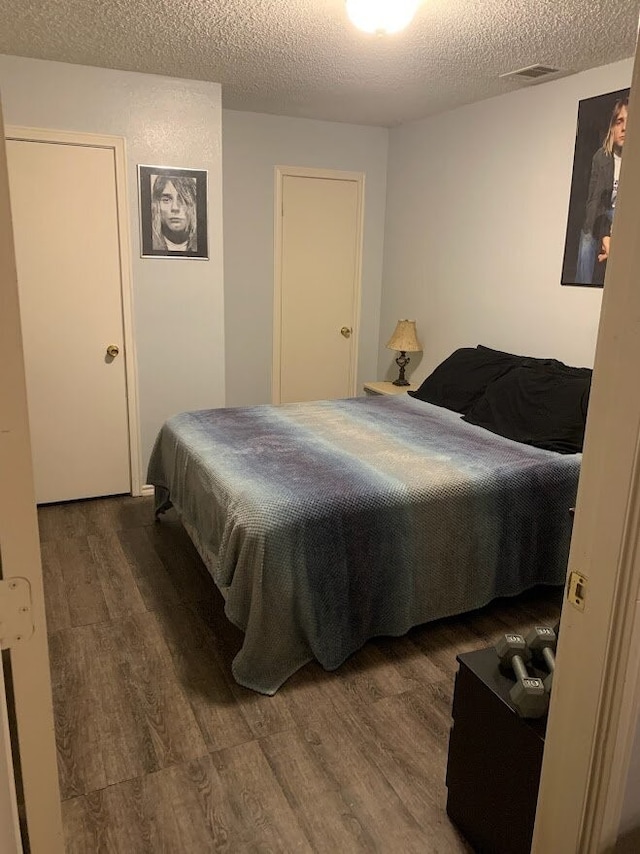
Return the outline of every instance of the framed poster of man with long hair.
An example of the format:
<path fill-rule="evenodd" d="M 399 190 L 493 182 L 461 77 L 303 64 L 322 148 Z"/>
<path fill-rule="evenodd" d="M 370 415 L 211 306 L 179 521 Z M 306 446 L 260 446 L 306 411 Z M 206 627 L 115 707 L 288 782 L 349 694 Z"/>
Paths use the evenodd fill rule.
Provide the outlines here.
<path fill-rule="evenodd" d="M 141 257 L 208 259 L 207 220 L 207 172 L 203 170 L 139 165 L 138 170 L 141 234 Z"/>
<path fill-rule="evenodd" d="M 629 88 L 579 101 L 577 132 L 561 285 L 573 285 L 599 287 L 603 286 L 609 252 L 628 114 Z"/>

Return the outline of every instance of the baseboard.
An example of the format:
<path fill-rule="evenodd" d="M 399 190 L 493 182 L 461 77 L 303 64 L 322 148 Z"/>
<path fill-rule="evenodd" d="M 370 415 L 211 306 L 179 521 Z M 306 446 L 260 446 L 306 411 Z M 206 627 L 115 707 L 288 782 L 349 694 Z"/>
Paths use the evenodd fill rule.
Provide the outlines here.
<path fill-rule="evenodd" d="M 150 496 L 154 495 L 154 486 L 152 485 L 147 484 L 143 486 L 142 487 L 140 493 L 141 496 Z"/>

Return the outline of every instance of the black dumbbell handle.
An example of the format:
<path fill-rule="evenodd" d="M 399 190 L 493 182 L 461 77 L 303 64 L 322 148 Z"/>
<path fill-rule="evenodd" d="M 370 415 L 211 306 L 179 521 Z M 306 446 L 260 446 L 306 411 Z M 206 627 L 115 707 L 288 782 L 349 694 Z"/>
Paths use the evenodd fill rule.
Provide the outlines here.
<path fill-rule="evenodd" d="M 511 663 L 512 667 L 517 679 L 521 681 L 530 677 L 527 671 L 522 657 L 518 655 L 514 655 L 511 659 Z"/>
<path fill-rule="evenodd" d="M 547 668 L 550 672 L 554 672 L 555 668 L 555 655 L 553 649 L 550 647 L 543 647 L 542 652 L 542 656 L 545 662 Z"/>

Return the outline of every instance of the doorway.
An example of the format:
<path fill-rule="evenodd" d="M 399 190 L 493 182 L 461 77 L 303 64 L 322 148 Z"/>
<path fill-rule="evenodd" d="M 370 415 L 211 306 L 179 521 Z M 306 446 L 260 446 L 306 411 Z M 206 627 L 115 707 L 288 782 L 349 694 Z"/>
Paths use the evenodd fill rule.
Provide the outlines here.
<path fill-rule="evenodd" d="M 44 131 L 8 129 L 7 150 L 25 358 L 35 484 L 38 504 L 140 491 L 139 457 L 130 297 L 128 226 L 124 173 L 124 145 L 121 139 Z"/>
<path fill-rule="evenodd" d="M 276 167 L 276 225 L 274 317 L 274 345 L 272 397 L 274 403 L 283 403 L 347 397 L 356 394 L 356 385 L 364 200 L 364 174 L 325 170 Z"/>

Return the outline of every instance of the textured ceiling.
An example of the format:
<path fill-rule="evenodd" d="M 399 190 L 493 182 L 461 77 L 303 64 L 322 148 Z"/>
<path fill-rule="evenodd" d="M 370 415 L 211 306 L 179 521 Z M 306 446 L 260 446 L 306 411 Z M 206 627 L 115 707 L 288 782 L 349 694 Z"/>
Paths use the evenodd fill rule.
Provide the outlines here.
<path fill-rule="evenodd" d="M 532 84 L 498 78 L 499 74 L 536 63 L 553 66 L 568 74 L 621 59 L 634 54 L 639 0 L 423 0 L 414 22 L 403 33 L 388 37 L 367 35 L 356 30 L 346 16 L 343 0 L 0 0 L 0 53 L 221 82 L 224 107 L 293 116 L 391 126 Z"/>

